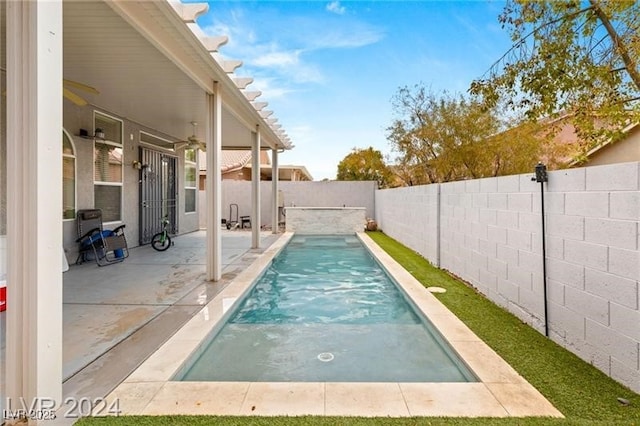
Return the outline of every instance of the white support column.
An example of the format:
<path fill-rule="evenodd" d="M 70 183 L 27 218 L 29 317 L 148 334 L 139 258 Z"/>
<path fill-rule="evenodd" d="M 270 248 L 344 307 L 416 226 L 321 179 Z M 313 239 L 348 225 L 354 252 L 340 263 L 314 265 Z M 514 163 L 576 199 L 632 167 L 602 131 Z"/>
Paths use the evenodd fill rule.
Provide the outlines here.
<path fill-rule="evenodd" d="M 7 300 L 6 371 L 7 402 L 16 410 L 21 398 L 29 406 L 34 403 L 34 409 L 51 409 L 53 404 L 62 405 L 62 140 L 62 36 L 62 1 L 10 2 L 6 4 L 7 79 Z"/>
<path fill-rule="evenodd" d="M 277 149 L 272 149 L 272 198 L 271 202 L 272 212 L 272 233 L 277 234 L 279 231 L 279 221 L 278 188 L 279 179 L 278 166 L 278 153 Z"/>
<path fill-rule="evenodd" d="M 260 211 L 260 155 L 261 135 L 259 126 L 256 126 L 256 130 L 252 144 L 252 192 L 251 215 L 252 239 L 252 248 L 260 248 L 260 226 L 261 222 Z"/>
<path fill-rule="evenodd" d="M 207 232 L 207 243 L 206 262 L 207 280 L 214 281 L 220 280 L 222 274 L 221 219 L 221 132 L 222 120 L 221 116 L 222 104 L 220 96 L 219 83 L 214 82 L 214 94 L 207 94 L 207 119 L 205 125 L 207 151 L 206 156 L 207 171 L 206 176 L 206 211 L 208 212 L 206 220 Z"/>

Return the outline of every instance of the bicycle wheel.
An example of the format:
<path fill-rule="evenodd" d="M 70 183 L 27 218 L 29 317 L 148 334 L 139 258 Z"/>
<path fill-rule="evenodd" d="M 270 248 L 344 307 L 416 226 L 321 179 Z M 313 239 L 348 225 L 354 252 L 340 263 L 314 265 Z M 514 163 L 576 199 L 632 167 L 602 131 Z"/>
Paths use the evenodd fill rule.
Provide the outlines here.
<path fill-rule="evenodd" d="M 154 249 L 158 251 L 164 251 L 168 249 L 171 245 L 171 241 L 170 237 L 162 232 L 155 234 L 152 238 L 151 244 Z"/>

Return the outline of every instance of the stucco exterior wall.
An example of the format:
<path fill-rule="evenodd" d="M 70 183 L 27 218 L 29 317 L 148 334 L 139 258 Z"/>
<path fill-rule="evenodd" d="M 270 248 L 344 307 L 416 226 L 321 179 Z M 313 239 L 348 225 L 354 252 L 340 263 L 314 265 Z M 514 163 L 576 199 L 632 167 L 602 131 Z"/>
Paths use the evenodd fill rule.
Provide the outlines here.
<path fill-rule="evenodd" d="M 64 113 L 63 118 L 64 128 L 71 137 L 76 152 L 76 210 L 94 208 L 94 185 L 93 140 L 79 136 L 79 129 L 86 129 L 91 133 L 94 127 L 93 123 L 94 111 L 98 111 L 123 121 L 123 175 L 122 198 L 122 221 L 110 224 L 104 228 L 113 228 L 122 223 L 126 224 L 125 233 L 129 247 L 139 246 L 139 218 L 140 198 L 139 191 L 140 171 L 133 167 L 133 160 L 139 160 L 139 144 L 140 130 L 163 137 L 151 129 L 91 106 L 79 107 L 64 101 Z M 172 154 L 178 158 L 177 184 L 178 188 L 178 233 L 187 233 L 197 230 L 199 226 L 198 212 L 185 214 L 184 193 L 185 174 L 184 167 L 184 156 L 182 150 Z M 78 250 L 76 224 L 76 220 L 63 220 L 64 247 L 69 263 L 75 262 Z"/>
<path fill-rule="evenodd" d="M 550 172 L 545 189 L 546 251 L 548 299 L 548 324 L 551 338 L 615 379 L 640 392 L 640 224 L 640 162 Z M 437 263 L 438 254 L 433 251 L 439 234 L 440 266 L 468 282 L 496 303 L 504 307 L 541 332 L 544 328 L 544 300 L 540 184 L 531 181 L 533 174 L 521 175 L 379 191 L 376 195 L 376 220 L 383 231 L 422 254 L 433 263 Z M 433 198 L 440 185 L 440 209 L 433 209 Z M 433 228 L 438 221 L 434 214 L 441 218 L 439 232 Z"/>

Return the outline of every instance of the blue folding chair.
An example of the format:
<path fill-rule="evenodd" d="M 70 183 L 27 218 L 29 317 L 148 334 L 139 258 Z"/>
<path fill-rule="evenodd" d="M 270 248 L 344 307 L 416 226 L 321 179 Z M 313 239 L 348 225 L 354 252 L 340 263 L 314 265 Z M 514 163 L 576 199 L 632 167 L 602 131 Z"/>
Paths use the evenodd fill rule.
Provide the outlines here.
<path fill-rule="evenodd" d="M 95 260 L 98 266 L 104 266 L 110 264 L 121 262 L 130 255 L 129 254 L 124 229 L 126 225 L 123 224 L 112 230 L 107 230 L 103 229 L 102 218 L 102 211 L 99 209 L 86 209 L 77 211 L 77 231 L 78 237 L 76 241 L 79 245 L 79 253 L 75 264 L 80 264 L 89 260 Z"/>

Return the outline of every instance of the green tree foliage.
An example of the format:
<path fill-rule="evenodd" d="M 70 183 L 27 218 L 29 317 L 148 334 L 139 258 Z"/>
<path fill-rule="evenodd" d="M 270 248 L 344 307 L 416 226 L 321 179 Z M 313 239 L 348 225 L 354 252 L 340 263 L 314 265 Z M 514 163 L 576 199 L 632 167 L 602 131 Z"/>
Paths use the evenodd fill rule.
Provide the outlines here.
<path fill-rule="evenodd" d="M 610 138 L 617 139 L 627 125 L 640 119 L 640 72 L 638 68 L 640 53 L 640 6 L 637 1 L 623 0 L 509 0 L 498 20 L 509 32 L 514 46 L 490 68 L 486 76 L 473 82 L 470 89 L 471 94 L 481 95 L 490 108 L 503 103 L 533 121 L 563 117 L 571 122 L 584 145 L 583 152 Z"/>
<path fill-rule="evenodd" d="M 533 124 L 520 124 L 500 120 L 498 111 L 494 108 L 488 110 L 479 102 L 467 99 L 461 95 L 434 94 L 421 85 L 400 88 L 392 100 L 394 111 L 398 117 L 387 130 L 387 137 L 398 155 L 396 171 L 407 185 L 411 185 L 530 172 L 544 154 L 538 127 Z"/>
<path fill-rule="evenodd" d="M 377 181 L 380 188 L 390 186 L 392 179 L 392 173 L 385 163 L 381 152 L 370 147 L 366 149 L 361 149 L 353 148 L 351 152 L 338 164 L 337 180 L 346 181 Z"/>

